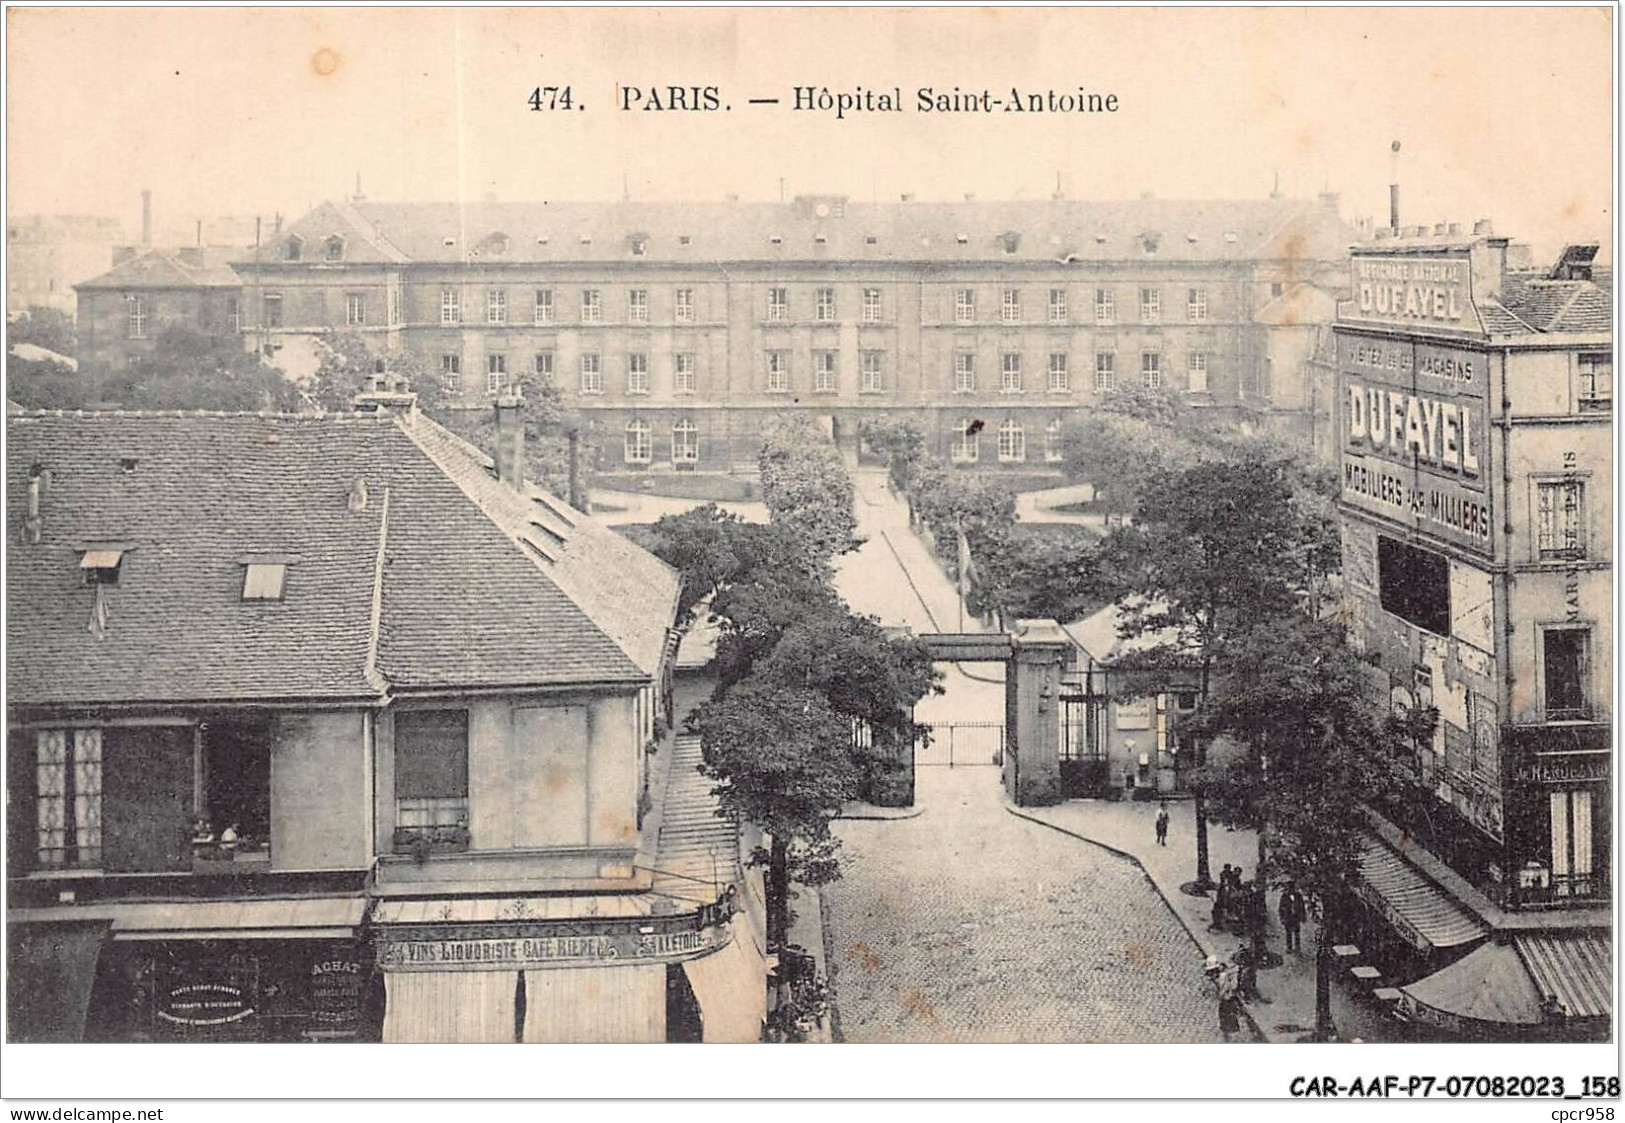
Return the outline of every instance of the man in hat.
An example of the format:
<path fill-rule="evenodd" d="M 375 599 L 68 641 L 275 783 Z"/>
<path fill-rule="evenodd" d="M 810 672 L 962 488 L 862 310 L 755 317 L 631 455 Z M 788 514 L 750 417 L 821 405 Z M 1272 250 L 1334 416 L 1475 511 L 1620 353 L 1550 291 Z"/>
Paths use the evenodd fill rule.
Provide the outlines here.
<path fill-rule="evenodd" d="M 1287 950 L 1301 951 L 1300 930 L 1307 913 L 1306 901 L 1303 894 L 1296 886 L 1295 881 L 1288 880 L 1279 900 L 1278 911 L 1284 932 Z"/>

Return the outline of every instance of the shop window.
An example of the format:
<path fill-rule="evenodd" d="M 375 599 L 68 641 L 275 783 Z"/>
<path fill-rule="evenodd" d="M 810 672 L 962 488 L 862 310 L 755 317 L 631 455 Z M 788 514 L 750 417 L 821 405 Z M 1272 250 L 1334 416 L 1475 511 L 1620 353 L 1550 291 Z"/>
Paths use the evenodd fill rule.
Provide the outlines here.
<path fill-rule="evenodd" d="M 1552 628 L 1544 631 L 1542 644 L 1545 712 L 1547 721 L 1585 720 L 1590 716 L 1587 683 L 1589 630 L 1574 628 Z"/>
<path fill-rule="evenodd" d="M 396 818 L 395 851 L 418 854 L 440 850 L 466 850 L 469 843 L 468 820 L 468 710 L 407 710 L 396 713 L 394 730 Z"/>
<path fill-rule="evenodd" d="M 196 771 L 200 798 L 193 834 L 194 862 L 229 861 L 235 863 L 268 862 L 270 847 L 270 781 L 272 730 L 268 720 L 206 721 L 199 730 L 200 758 Z"/>
<path fill-rule="evenodd" d="M 1549 883 L 1541 887 L 1554 899 L 1599 896 L 1600 886 L 1594 864 L 1594 844 L 1593 794 L 1589 789 L 1553 791 L 1549 794 L 1551 862 Z"/>
<path fill-rule="evenodd" d="M 35 779 L 36 859 L 40 868 L 95 867 L 102 863 L 102 779 L 103 741 L 101 729 L 56 729 L 37 732 Z"/>
<path fill-rule="evenodd" d="M 1420 628 L 1439 635 L 1450 635 L 1449 560 L 1444 556 L 1379 534 L 1378 549 L 1380 604 L 1384 610 Z"/>

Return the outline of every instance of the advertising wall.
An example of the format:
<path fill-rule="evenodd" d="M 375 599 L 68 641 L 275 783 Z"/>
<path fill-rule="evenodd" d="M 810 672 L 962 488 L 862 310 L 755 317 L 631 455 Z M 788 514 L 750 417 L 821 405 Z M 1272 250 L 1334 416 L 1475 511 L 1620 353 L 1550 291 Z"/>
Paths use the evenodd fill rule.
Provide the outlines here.
<path fill-rule="evenodd" d="M 1378 336 L 1339 331 L 1337 345 L 1341 496 L 1346 504 L 1451 545 L 1489 558 L 1494 554 L 1490 472 L 1488 355 L 1484 351 L 1396 336 Z M 1438 297 L 1429 305 L 1447 314 L 1463 296 Z"/>

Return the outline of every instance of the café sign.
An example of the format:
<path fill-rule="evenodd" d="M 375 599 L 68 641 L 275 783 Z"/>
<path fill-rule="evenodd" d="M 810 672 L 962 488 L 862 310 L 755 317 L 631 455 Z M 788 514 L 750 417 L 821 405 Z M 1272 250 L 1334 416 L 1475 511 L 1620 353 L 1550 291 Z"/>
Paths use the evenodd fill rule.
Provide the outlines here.
<path fill-rule="evenodd" d="M 1552 784 L 1607 782 L 1611 775 L 1611 758 L 1607 753 L 1592 755 L 1557 755 L 1536 759 L 1517 768 L 1517 778 L 1524 783 Z"/>
<path fill-rule="evenodd" d="M 452 971 L 515 970 L 553 966 L 680 960 L 708 952 L 720 946 L 719 927 L 648 933 L 632 931 L 582 935 L 505 935 L 500 937 L 426 938 L 408 933 L 380 933 L 379 966 L 390 971 Z"/>

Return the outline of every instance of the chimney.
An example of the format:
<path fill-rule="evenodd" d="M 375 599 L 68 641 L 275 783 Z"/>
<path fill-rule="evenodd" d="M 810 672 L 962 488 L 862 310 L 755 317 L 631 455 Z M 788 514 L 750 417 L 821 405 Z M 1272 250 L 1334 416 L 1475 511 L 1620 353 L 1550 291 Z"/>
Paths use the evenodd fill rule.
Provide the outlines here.
<path fill-rule="evenodd" d="M 525 444 L 523 399 L 519 394 L 510 392 L 501 396 L 494 405 L 496 430 L 494 459 L 499 480 L 518 490 L 524 490 Z"/>
<path fill-rule="evenodd" d="M 1389 196 L 1390 206 L 1389 225 L 1395 236 L 1400 236 L 1399 188 L 1398 167 L 1399 154 L 1401 150 L 1401 143 L 1397 139 L 1391 142 L 1390 151 L 1390 175 Z"/>
<path fill-rule="evenodd" d="M 1450 235 L 1459 235 L 1461 232 L 1461 224 L 1452 222 L 1447 225 L 1447 233 Z"/>
<path fill-rule="evenodd" d="M 1434 225 L 1433 233 L 1435 237 L 1444 237 L 1447 231 L 1447 223 L 1441 222 Z"/>
<path fill-rule="evenodd" d="M 909 203 L 914 201 L 915 197 L 914 193 L 910 192 L 906 193 L 902 193 L 899 200 L 904 203 Z"/>
<path fill-rule="evenodd" d="M 204 245 L 203 225 L 203 220 L 199 219 L 196 223 L 196 231 L 195 244 L 200 247 Z"/>
<path fill-rule="evenodd" d="M 1472 230 L 1474 235 L 1481 236 L 1488 236 L 1493 233 L 1491 220 L 1484 218 L 1474 222 Z"/>
<path fill-rule="evenodd" d="M 387 367 L 372 377 L 371 388 L 356 394 L 352 400 L 354 408 L 357 412 L 388 414 L 398 417 L 408 426 L 412 425 L 416 417 L 417 395 L 411 391 L 406 380 L 388 371 Z"/>
<path fill-rule="evenodd" d="M 579 431 L 575 428 L 570 428 L 567 434 L 569 465 L 569 504 L 579 511 L 587 512 L 587 501 L 583 494 L 580 467 L 580 454 Z"/>
<path fill-rule="evenodd" d="M 152 243 L 152 193 L 150 189 L 143 189 L 141 193 L 142 199 L 142 226 L 141 243 L 143 247 L 150 247 Z"/>
<path fill-rule="evenodd" d="M 974 193 L 964 193 L 964 201 L 967 203 L 975 203 L 975 197 Z"/>

